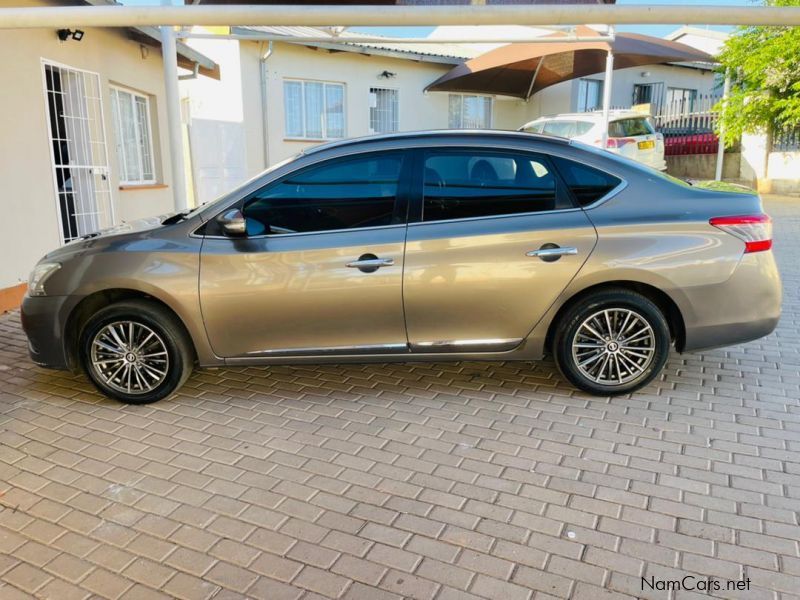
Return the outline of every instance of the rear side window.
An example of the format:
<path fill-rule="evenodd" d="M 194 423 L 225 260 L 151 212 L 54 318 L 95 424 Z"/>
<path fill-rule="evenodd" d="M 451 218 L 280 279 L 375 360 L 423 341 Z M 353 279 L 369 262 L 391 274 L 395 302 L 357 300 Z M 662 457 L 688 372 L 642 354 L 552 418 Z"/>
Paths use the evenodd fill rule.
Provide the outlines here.
<path fill-rule="evenodd" d="M 647 118 L 630 118 L 609 122 L 609 137 L 617 138 L 647 135 L 653 134 L 654 130 Z"/>
<path fill-rule="evenodd" d="M 443 151 L 426 154 L 424 169 L 424 192 L 422 221 L 426 222 L 525 213 L 550 210 L 563 207 L 559 201 L 556 178 L 548 160 L 540 155 L 524 153 L 513 153 L 486 151 Z"/>
<path fill-rule="evenodd" d="M 586 206 L 602 198 L 621 183 L 620 179 L 609 174 L 580 163 L 554 156 L 553 160 L 556 164 L 558 171 L 568 187 L 572 192 L 581 206 Z"/>
<path fill-rule="evenodd" d="M 558 120 L 560 121 L 552 121 L 546 122 L 543 129 L 543 133 L 550 135 L 568 138 L 574 137 L 576 129 L 576 122 L 574 121 Z"/>
<path fill-rule="evenodd" d="M 243 208 L 249 235 L 317 232 L 391 225 L 403 159 L 402 153 L 377 153 L 331 161 L 299 171 L 277 182 L 268 184 L 245 201 Z"/>

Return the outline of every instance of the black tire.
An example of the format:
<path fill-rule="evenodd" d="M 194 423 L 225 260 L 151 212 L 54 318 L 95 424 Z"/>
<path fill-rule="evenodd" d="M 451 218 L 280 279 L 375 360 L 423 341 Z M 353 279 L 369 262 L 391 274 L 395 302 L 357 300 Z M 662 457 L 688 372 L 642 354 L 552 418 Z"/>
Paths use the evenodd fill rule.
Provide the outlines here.
<path fill-rule="evenodd" d="M 128 404 L 149 404 L 168 396 L 183 385 L 193 370 L 194 355 L 190 339 L 182 326 L 171 312 L 156 303 L 145 300 L 129 300 L 112 304 L 101 309 L 86 322 L 79 337 L 79 352 L 82 366 L 89 379 L 104 395 Z M 140 342 L 149 331 L 155 334 L 155 340 L 148 343 L 147 349 L 155 348 L 149 344 L 157 344 L 152 356 L 161 355 L 156 359 L 163 362 L 149 364 L 147 373 L 152 379 L 145 379 L 144 375 L 139 375 L 140 383 L 133 386 L 115 378 L 104 378 L 99 366 L 92 362 L 93 347 L 102 354 L 97 359 L 108 358 L 107 363 L 127 362 L 127 358 L 118 358 L 123 354 L 107 352 L 95 344 L 95 338 L 109 326 L 113 325 L 116 332 L 123 323 L 134 323 Z M 162 368 L 165 374 L 161 380 L 154 373 L 160 373 Z M 99 341 L 112 339 L 109 337 L 101 337 Z M 137 372 L 144 373 L 143 368 Z"/>
<path fill-rule="evenodd" d="M 563 376 L 576 387 L 593 395 L 610 396 L 632 392 L 645 386 L 661 372 L 668 356 L 670 345 L 670 334 L 667 321 L 658 306 L 642 294 L 622 288 L 612 288 L 599 291 L 579 300 L 561 316 L 553 338 L 553 352 L 556 364 Z M 614 330 L 623 328 L 622 321 L 630 312 L 645 322 L 650 329 L 641 324 L 642 338 L 629 334 L 632 346 L 626 345 L 625 332 L 619 338 L 623 343 L 618 342 Z M 592 317 L 600 318 L 601 322 L 593 320 L 587 324 L 590 329 L 581 326 Z M 611 325 L 605 326 L 607 315 L 610 315 Z M 574 342 L 585 347 L 573 347 Z M 597 343 L 597 348 L 585 348 Z M 639 344 L 652 349 L 640 349 Z M 612 336 L 603 335 L 611 330 Z M 634 321 L 634 325 L 640 325 L 640 321 Z"/>

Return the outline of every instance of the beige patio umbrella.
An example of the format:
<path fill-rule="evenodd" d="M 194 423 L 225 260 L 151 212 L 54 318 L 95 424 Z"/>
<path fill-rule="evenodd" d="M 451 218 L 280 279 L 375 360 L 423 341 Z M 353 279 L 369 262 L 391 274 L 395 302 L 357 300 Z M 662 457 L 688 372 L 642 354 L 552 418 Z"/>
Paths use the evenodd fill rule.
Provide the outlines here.
<path fill-rule="evenodd" d="M 542 42 L 511 44 L 497 48 L 457 66 L 426 87 L 426 91 L 442 91 L 501 95 L 528 99 L 536 92 L 560 82 L 606 71 L 603 103 L 607 121 L 612 81 L 612 70 L 646 65 L 679 62 L 714 62 L 713 56 L 684 44 L 645 35 L 630 33 L 618 33 L 609 41 L 571 41 L 568 34 L 560 32 L 544 37 Z M 600 33 L 586 26 L 579 26 L 574 33 L 577 38 L 600 37 Z"/>
<path fill-rule="evenodd" d="M 561 32 L 543 37 L 551 42 L 514 43 L 497 48 L 457 66 L 429 85 L 425 91 L 446 91 L 497 94 L 527 99 L 535 93 L 554 84 L 604 71 L 608 52 L 614 55 L 614 70 L 650 64 L 681 62 L 715 62 L 712 56 L 687 45 L 650 36 L 631 33 L 617 33 L 612 41 L 569 41 L 567 34 Z M 578 37 L 601 37 L 600 33 L 583 25 L 575 30 Z"/>

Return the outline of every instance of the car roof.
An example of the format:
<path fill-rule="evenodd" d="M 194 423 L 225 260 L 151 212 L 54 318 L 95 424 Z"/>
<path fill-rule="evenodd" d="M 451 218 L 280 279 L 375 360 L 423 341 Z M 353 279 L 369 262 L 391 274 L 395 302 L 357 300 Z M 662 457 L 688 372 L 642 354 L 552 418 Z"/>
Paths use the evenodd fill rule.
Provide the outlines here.
<path fill-rule="evenodd" d="M 303 150 L 300 154 L 306 155 L 334 148 L 341 148 L 382 141 L 407 140 L 427 140 L 439 138 L 468 138 L 495 139 L 499 140 L 506 139 L 527 139 L 547 143 L 553 143 L 561 145 L 568 145 L 568 140 L 556 138 L 552 136 L 519 131 L 482 129 L 445 129 L 441 130 L 432 130 L 390 133 L 365 136 L 332 141 Z"/>
<path fill-rule="evenodd" d="M 564 113 L 553 115 L 544 115 L 525 124 L 527 125 L 533 123 L 545 121 L 564 120 L 574 120 L 595 121 L 602 120 L 603 116 L 603 111 L 594 111 L 596 112 L 572 113 Z M 630 110 L 613 110 L 609 112 L 609 120 L 618 120 L 630 118 L 647 118 L 652 116 L 648 114 Z"/>

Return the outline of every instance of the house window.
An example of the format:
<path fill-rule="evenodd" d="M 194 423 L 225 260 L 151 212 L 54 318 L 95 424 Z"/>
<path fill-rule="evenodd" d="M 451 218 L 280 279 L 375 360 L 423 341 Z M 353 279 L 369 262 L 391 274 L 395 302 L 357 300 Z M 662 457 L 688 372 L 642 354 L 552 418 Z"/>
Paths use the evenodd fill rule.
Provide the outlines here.
<path fill-rule="evenodd" d="M 668 87 L 666 98 L 668 111 L 672 114 L 679 113 L 688 113 L 693 110 L 695 101 L 697 96 L 697 89 L 676 88 Z"/>
<path fill-rule="evenodd" d="M 344 84 L 316 81 L 284 80 L 285 128 L 287 138 L 312 139 L 342 138 L 345 134 L 344 99 Z"/>
<path fill-rule="evenodd" d="M 492 97 L 488 96 L 457 94 L 449 94 L 449 128 L 466 128 L 473 129 L 490 128 L 492 125 L 492 115 L 493 101 Z"/>
<path fill-rule="evenodd" d="M 399 126 L 398 91 L 394 89 L 378 88 L 370 88 L 369 95 L 369 127 L 371 133 L 389 133 L 398 131 Z"/>
<path fill-rule="evenodd" d="M 150 100 L 148 96 L 118 87 L 111 87 L 111 100 L 112 116 L 119 167 L 120 185 L 138 185 L 155 183 L 155 173 L 151 126 Z"/>
<path fill-rule="evenodd" d="M 603 81 L 594 79 L 580 79 L 578 87 L 577 112 L 586 112 L 598 109 L 602 105 L 603 87 Z"/>
<path fill-rule="evenodd" d="M 656 82 L 658 83 L 634 84 L 632 105 L 640 105 L 649 104 L 651 114 L 658 114 L 661 110 L 664 94 L 664 82 Z"/>
<path fill-rule="evenodd" d="M 646 104 L 652 102 L 652 93 L 653 89 L 651 84 L 634 84 L 633 105 Z"/>

